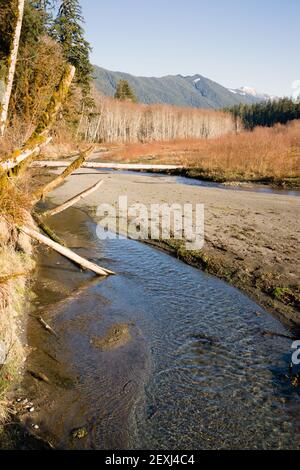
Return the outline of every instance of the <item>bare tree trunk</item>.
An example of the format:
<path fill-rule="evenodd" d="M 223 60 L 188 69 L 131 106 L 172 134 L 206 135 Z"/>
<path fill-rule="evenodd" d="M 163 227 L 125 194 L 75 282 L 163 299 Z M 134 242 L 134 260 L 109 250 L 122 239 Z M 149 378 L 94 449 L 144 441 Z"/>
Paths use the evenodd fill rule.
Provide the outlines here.
<path fill-rule="evenodd" d="M 5 131 L 7 118 L 10 99 L 13 83 L 17 59 L 20 37 L 22 26 L 24 7 L 25 0 L 18 0 L 18 5 L 16 15 L 16 21 L 14 34 L 9 56 L 7 62 L 8 68 L 6 77 L 4 80 L 3 94 L 0 97 L 0 137 L 3 136 Z"/>

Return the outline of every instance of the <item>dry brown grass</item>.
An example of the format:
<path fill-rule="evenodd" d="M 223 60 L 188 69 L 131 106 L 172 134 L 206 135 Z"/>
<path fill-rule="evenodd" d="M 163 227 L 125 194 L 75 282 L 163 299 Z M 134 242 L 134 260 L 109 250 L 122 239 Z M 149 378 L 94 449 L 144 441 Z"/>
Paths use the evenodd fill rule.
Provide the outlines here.
<path fill-rule="evenodd" d="M 279 178 L 300 177 L 300 121 L 294 121 L 285 126 L 279 124 L 273 128 L 257 128 L 252 132 L 243 132 L 239 134 L 232 134 L 213 139 L 190 140 L 166 142 L 162 143 L 156 142 L 148 144 L 134 144 L 123 146 L 107 145 L 108 152 L 103 159 L 107 161 L 115 160 L 127 162 L 150 161 L 154 163 L 179 164 L 189 168 L 199 168 L 208 172 L 220 172 L 226 175 L 233 175 L 251 178 L 265 178 L 272 177 Z"/>
<path fill-rule="evenodd" d="M 1 219 L 0 234 L 0 271 L 2 278 L 7 277 L 5 282 L 0 283 L 0 341 L 2 348 L 4 345 L 6 354 L 4 366 L 0 364 L 0 424 L 5 420 L 9 412 L 9 404 L 7 398 L 7 391 L 21 379 L 20 372 L 25 359 L 25 351 L 22 339 L 21 329 L 24 324 L 22 317 L 24 310 L 26 282 L 26 276 L 11 277 L 13 273 L 29 272 L 33 267 L 33 262 L 30 256 L 31 252 L 31 244 L 27 245 L 26 252 L 20 250 L 16 251 L 16 245 L 20 241 L 16 238 L 14 244 L 10 236 L 8 245 L 7 242 L 7 235 L 11 230 L 10 224 L 5 224 Z M 1 242 L 4 238 L 4 243 Z"/>
<path fill-rule="evenodd" d="M 31 197 L 25 180 L 17 179 L 13 181 L 8 181 L 5 185 L 0 188 L 0 208 L 1 220 L 4 219 L 8 223 L 14 225 L 22 224 L 28 217 L 28 212 L 32 206 Z"/>
<path fill-rule="evenodd" d="M 28 124 L 21 120 L 16 118 L 13 126 L 7 127 L 4 137 L 0 139 L 0 161 L 5 160 L 8 156 L 12 154 L 14 150 L 21 147 L 25 140 L 28 134 L 28 129 L 30 129 L 29 133 L 33 131 L 33 126 L 29 128 Z"/>

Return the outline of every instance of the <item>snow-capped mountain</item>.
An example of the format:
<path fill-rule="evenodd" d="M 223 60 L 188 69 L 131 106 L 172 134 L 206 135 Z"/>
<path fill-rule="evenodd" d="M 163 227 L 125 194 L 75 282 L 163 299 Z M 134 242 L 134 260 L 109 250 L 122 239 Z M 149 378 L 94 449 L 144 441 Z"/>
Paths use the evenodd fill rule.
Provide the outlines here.
<path fill-rule="evenodd" d="M 277 96 L 267 94 L 258 92 L 255 88 L 245 86 L 237 89 L 229 89 L 230 92 L 236 95 L 238 95 L 246 97 L 252 97 L 260 101 L 275 101 L 279 99 Z"/>

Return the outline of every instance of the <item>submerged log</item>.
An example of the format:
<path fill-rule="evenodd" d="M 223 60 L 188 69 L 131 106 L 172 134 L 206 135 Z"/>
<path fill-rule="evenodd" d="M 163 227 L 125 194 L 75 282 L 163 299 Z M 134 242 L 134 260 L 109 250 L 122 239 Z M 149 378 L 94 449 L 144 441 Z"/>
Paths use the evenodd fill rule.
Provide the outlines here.
<path fill-rule="evenodd" d="M 42 214 L 43 217 L 50 217 L 58 214 L 64 211 L 86 197 L 87 197 L 91 194 L 97 190 L 103 185 L 104 181 L 100 179 L 100 181 L 91 187 L 74 197 L 70 199 L 63 204 L 51 210 L 47 211 Z"/>
<path fill-rule="evenodd" d="M 66 248 L 44 236 L 35 230 L 24 226 L 19 229 L 27 235 L 39 242 L 51 248 L 63 256 L 72 261 L 83 268 L 91 271 L 100 276 L 114 275 L 115 273 L 99 266 L 81 257 L 67 248 Z"/>
<path fill-rule="evenodd" d="M 83 165 L 88 157 L 94 150 L 94 145 L 85 151 L 81 152 L 79 157 L 77 159 L 67 166 L 66 170 L 60 175 L 45 186 L 39 189 L 35 192 L 33 196 L 34 202 L 37 202 L 45 197 L 48 193 L 52 191 L 62 184 L 66 178 Z"/>
<path fill-rule="evenodd" d="M 28 369 L 27 371 L 32 377 L 41 382 L 45 382 L 46 384 L 50 384 L 50 380 L 49 379 L 44 373 L 38 372 Z"/>
<path fill-rule="evenodd" d="M 49 227 L 42 219 L 40 215 L 35 212 L 33 212 L 32 216 L 35 221 L 40 229 L 52 240 L 57 243 L 63 246 L 65 246 L 65 245 L 64 241 L 59 238 L 54 231 L 54 230 Z"/>

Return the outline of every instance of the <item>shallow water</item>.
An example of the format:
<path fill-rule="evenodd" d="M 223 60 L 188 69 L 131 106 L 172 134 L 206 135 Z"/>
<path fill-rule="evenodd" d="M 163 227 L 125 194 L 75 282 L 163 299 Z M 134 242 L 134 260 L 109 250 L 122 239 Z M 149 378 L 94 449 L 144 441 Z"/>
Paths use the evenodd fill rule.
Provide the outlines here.
<path fill-rule="evenodd" d="M 208 182 L 201 180 L 179 176 L 180 177 L 175 177 L 177 183 L 190 185 L 194 186 L 213 187 L 221 189 L 254 192 L 279 195 L 286 196 L 300 196 L 300 190 L 280 189 L 273 188 L 269 185 L 257 184 L 243 184 L 234 186 L 220 183 Z"/>
<path fill-rule="evenodd" d="M 54 228 L 63 233 L 68 228 L 67 243 L 79 253 L 117 272 L 117 276 L 100 281 L 91 281 L 90 275 L 81 273 L 68 262 L 49 252 L 41 252 L 35 288 L 40 297 L 35 303 L 35 307 L 60 335 L 59 342 L 32 324 L 31 335 L 37 351 L 31 360 L 31 367 L 45 366 L 45 353 L 48 357 L 48 370 L 52 384 L 51 389 L 28 380 L 27 388 L 41 398 L 41 411 L 38 417 L 41 424 L 41 431 L 59 447 L 70 448 L 124 449 L 131 448 L 157 449 L 298 448 L 300 444 L 299 391 L 291 387 L 288 369 L 291 358 L 291 340 L 263 335 L 265 330 L 290 335 L 281 323 L 260 308 L 242 293 L 224 283 L 148 246 L 130 240 L 111 240 L 101 241 L 96 237 L 95 223 L 79 210 L 72 209 L 52 219 Z M 112 324 L 129 323 L 132 339 L 129 343 L 115 350 L 102 352 L 94 348 L 90 342 L 92 337 L 104 335 Z M 71 430 L 85 425 L 89 437 L 78 442 L 71 438 Z"/>

